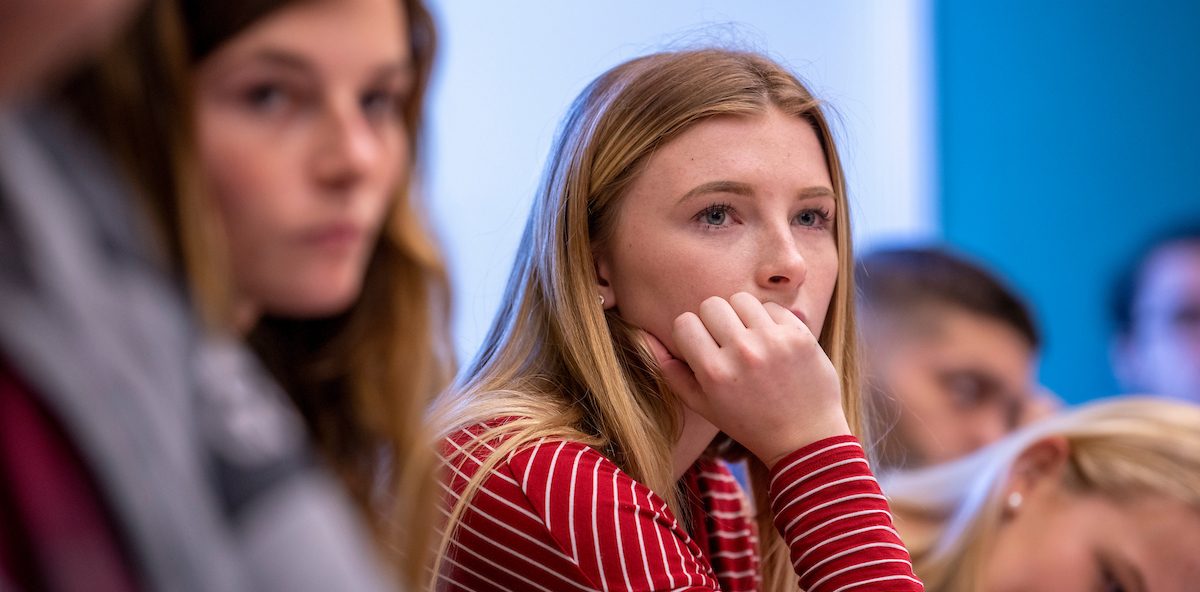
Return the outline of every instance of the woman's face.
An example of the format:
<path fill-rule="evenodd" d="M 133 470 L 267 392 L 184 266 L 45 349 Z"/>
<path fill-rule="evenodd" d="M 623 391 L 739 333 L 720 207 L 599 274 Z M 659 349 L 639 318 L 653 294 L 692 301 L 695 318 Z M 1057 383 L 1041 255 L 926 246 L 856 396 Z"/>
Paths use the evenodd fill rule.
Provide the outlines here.
<path fill-rule="evenodd" d="M 1194 589 L 1200 578 L 1200 513 L 1179 502 L 1161 497 L 1140 497 L 1119 503 L 1096 495 L 1082 495 L 1067 491 L 1056 478 L 1055 483 L 1034 489 L 1001 527 L 995 547 L 985 560 L 981 592 L 1182 592 Z"/>
<path fill-rule="evenodd" d="M 794 312 L 819 336 L 838 276 L 838 257 L 834 227 L 840 215 L 824 153 L 811 124 L 772 108 L 759 115 L 718 117 L 701 122 L 655 151 L 620 202 L 611 240 L 597 248 L 596 263 L 606 307 L 616 307 L 622 319 L 651 333 L 678 355 L 670 335 L 674 319 L 685 311 L 697 311 L 701 302 L 712 295 L 727 298 L 738 292 L 749 292 L 764 302 L 774 302 Z"/>
<path fill-rule="evenodd" d="M 371 251 L 398 185 L 407 181 L 409 156 L 408 132 L 400 110 L 411 88 L 413 76 L 406 17 L 397 0 L 322 0 L 294 3 L 268 15 L 220 47 L 200 64 L 196 76 L 198 93 L 197 120 L 203 168 L 227 226 L 238 296 L 252 311 L 299 317 L 325 316 L 343 311 L 358 297 Z"/>

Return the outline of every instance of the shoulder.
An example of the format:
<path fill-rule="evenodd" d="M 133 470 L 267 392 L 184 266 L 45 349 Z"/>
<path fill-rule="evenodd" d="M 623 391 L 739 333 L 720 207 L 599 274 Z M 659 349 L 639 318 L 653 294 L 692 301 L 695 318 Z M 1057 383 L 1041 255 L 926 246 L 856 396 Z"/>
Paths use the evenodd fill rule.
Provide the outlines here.
<path fill-rule="evenodd" d="M 636 492 L 638 497 L 661 501 L 646 487 L 632 478 L 598 450 L 580 441 L 558 438 L 540 438 L 530 442 L 513 443 L 502 428 L 508 421 L 505 417 L 461 429 L 447 438 L 444 451 L 451 466 L 461 472 L 458 477 L 465 477 L 486 466 L 492 474 L 486 479 L 502 481 L 510 494 L 518 494 L 530 500 L 531 504 L 541 512 L 548 512 L 551 506 L 566 504 L 577 505 L 579 511 L 586 511 L 585 504 L 574 504 L 572 500 L 593 501 L 588 496 L 594 494 L 597 500 L 612 499 L 614 486 L 625 492 Z M 499 453 L 503 458 L 494 458 Z"/>
<path fill-rule="evenodd" d="M 577 483 L 582 476 L 628 478 L 612 461 L 595 449 L 578 441 L 542 439 L 521 447 L 510 456 L 509 463 L 516 475 L 520 476 L 523 490 L 542 492 L 555 489 L 555 481 L 569 480 L 558 485 L 572 482 Z"/>

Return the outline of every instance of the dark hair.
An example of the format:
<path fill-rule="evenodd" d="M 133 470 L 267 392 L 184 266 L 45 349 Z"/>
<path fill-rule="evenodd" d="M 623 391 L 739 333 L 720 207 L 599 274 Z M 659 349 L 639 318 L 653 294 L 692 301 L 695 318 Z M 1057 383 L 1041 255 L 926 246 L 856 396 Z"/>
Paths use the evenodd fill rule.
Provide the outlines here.
<path fill-rule="evenodd" d="M 1116 333 L 1121 336 L 1126 336 L 1132 333 L 1134 328 L 1134 307 L 1141 290 L 1146 263 L 1157 253 L 1168 247 L 1191 243 L 1200 246 L 1200 221 L 1174 227 L 1167 231 L 1155 234 L 1152 239 L 1142 244 L 1134 256 L 1122 269 L 1113 284 L 1110 296 L 1110 311 Z"/>
<path fill-rule="evenodd" d="M 1017 331 L 1034 350 L 1041 346 L 1041 336 L 1028 306 L 997 277 L 979 265 L 940 247 L 878 249 L 861 257 L 856 267 L 856 278 L 861 304 L 874 310 L 906 309 L 922 305 L 937 304 L 952 306 L 1002 322 Z"/>

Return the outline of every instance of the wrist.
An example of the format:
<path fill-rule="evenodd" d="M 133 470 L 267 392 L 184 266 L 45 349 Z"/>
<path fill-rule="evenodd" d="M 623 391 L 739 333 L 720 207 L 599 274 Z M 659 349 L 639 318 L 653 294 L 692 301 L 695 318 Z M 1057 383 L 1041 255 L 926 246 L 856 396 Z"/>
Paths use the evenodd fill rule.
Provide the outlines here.
<path fill-rule="evenodd" d="M 773 450 L 765 450 L 763 454 L 755 454 L 769 470 L 774 468 L 778 462 L 796 451 L 819 441 L 836 437 L 853 435 L 845 418 L 839 412 L 838 416 L 827 420 L 806 425 L 803 430 L 797 432 L 788 438 L 780 438 Z"/>

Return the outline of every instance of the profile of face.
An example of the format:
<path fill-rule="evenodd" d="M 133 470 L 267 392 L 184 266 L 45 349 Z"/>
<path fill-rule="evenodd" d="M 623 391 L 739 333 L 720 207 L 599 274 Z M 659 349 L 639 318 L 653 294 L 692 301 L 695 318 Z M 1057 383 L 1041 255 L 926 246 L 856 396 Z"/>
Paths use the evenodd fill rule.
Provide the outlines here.
<path fill-rule="evenodd" d="M 238 301 L 255 312 L 303 318 L 325 316 L 343 311 L 359 297 L 368 262 L 399 185 L 407 182 L 410 156 L 408 133 L 401 109 L 414 81 L 406 16 L 398 0 L 319 0 L 291 3 L 261 19 L 207 56 L 197 67 L 197 120 L 202 168 L 226 225 Z"/>
<path fill-rule="evenodd" d="M 931 305 L 906 319 L 865 323 L 866 364 L 872 386 L 899 407 L 896 421 L 888 435 L 894 463 L 910 468 L 954 460 L 1000 439 L 1018 427 L 1035 390 L 1035 352 L 1018 330 L 998 320 L 951 305 Z"/>
<path fill-rule="evenodd" d="M 1119 501 L 1101 494 L 1080 492 L 1068 487 L 1062 478 L 1067 459 L 1065 442 L 1045 441 L 1026 451 L 1016 464 L 1009 488 L 1020 496 L 1011 498 L 982 571 L 981 592 L 1182 592 L 1195 589 L 1200 573 L 1200 512 L 1166 496 L 1152 495 L 1133 496 Z"/>
<path fill-rule="evenodd" d="M 1200 402 L 1200 240 L 1166 245 L 1152 254 L 1144 265 L 1138 292 L 1133 303 L 1131 334 L 1116 346 L 1116 369 L 1127 388 Z"/>
<path fill-rule="evenodd" d="M 19 0 L 2 2 L 0 10 L 0 102 L 20 93 L 30 92 L 47 77 L 66 66 L 72 61 L 107 40 L 140 2 L 132 0 Z"/>
<path fill-rule="evenodd" d="M 622 319 L 658 338 L 673 353 L 678 353 L 672 340 L 673 321 L 682 313 L 697 311 L 702 301 L 711 296 L 727 298 L 738 292 L 748 292 L 763 302 L 773 302 L 794 312 L 816 336 L 820 334 L 838 276 L 838 255 L 834 231 L 839 212 L 824 151 L 811 124 L 770 107 L 762 114 L 714 117 L 697 124 L 657 149 L 648 159 L 620 202 L 610 239 L 595 248 L 596 269 L 606 308 L 616 308 Z"/>

